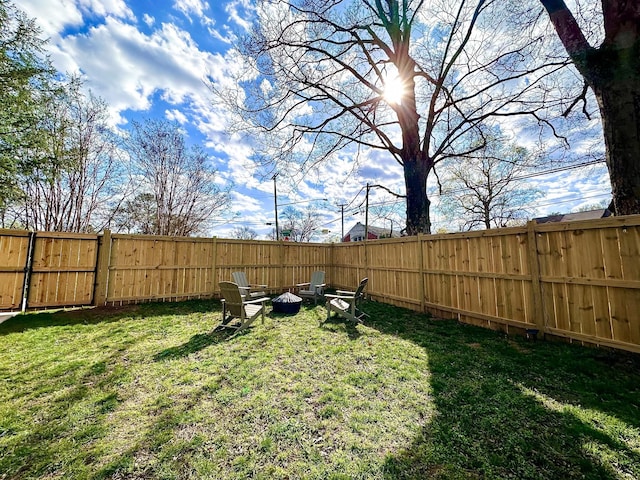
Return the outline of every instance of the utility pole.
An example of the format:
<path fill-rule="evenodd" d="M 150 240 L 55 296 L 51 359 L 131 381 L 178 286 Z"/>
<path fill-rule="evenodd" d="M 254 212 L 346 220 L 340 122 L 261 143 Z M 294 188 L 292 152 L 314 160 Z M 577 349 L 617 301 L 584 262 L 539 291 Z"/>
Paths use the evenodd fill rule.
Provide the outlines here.
<path fill-rule="evenodd" d="M 367 241 L 368 239 L 368 230 L 369 226 L 368 222 L 369 208 L 369 193 L 370 187 L 369 183 L 367 183 L 366 188 L 366 199 L 365 220 L 365 231 L 364 240 Z"/>
<path fill-rule="evenodd" d="M 345 204 L 340 204 L 337 206 L 341 207 L 341 242 L 343 241 L 344 237 L 344 207 L 347 205 Z"/>
<path fill-rule="evenodd" d="M 276 179 L 278 174 L 276 173 L 275 173 L 272 178 L 274 183 L 274 201 L 275 223 L 275 237 L 276 241 L 279 241 L 279 231 L 278 220 L 277 207 L 278 209 L 277 200 L 277 192 Z"/>

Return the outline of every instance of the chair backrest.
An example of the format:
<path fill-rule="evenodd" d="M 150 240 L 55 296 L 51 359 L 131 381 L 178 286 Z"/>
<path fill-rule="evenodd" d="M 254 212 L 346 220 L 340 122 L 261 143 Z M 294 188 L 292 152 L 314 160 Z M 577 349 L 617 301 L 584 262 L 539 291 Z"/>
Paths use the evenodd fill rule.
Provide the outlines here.
<path fill-rule="evenodd" d="M 362 279 L 355 293 L 354 298 L 358 299 L 359 298 L 363 295 L 363 292 L 368 282 L 368 278 L 366 277 Z"/>
<path fill-rule="evenodd" d="M 243 307 L 243 299 L 237 284 L 232 282 L 224 281 L 219 283 L 222 296 L 225 300 L 227 307 L 226 307 L 230 314 L 234 316 L 241 316 Z"/>
<path fill-rule="evenodd" d="M 309 289 L 311 290 L 315 290 L 316 289 L 318 285 L 320 285 L 324 284 L 325 275 L 325 271 L 314 271 L 311 276 L 310 285 Z"/>
<path fill-rule="evenodd" d="M 249 283 L 247 278 L 245 272 L 241 271 L 237 271 L 239 272 L 233 272 L 232 275 L 233 278 L 235 283 L 240 287 L 249 287 Z"/>

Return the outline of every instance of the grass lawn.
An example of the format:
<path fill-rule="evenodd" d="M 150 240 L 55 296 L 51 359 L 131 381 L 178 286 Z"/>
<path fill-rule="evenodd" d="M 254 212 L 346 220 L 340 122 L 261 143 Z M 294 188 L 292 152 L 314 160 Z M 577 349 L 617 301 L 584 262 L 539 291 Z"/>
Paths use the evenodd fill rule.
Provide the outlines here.
<path fill-rule="evenodd" d="M 19 316 L 0 325 L 0 479 L 53 478 L 171 479 L 175 478 L 246 479 L 469 479 L 502 478 L 525 479 L 640 479 L 640 357 L 565 344 L 510 338 L 495 332 L 442 320 L 375 303 L 365 305 L 372 318 L 357 326 L 334 318 L 321 326 L 324 307 L 305 307 L 295 316 L 270 314 L 264 325 L 260 323 L 231 339 L 229 332 L 212 332 L 220 317 L 219 301 L 193 301 Z"/>

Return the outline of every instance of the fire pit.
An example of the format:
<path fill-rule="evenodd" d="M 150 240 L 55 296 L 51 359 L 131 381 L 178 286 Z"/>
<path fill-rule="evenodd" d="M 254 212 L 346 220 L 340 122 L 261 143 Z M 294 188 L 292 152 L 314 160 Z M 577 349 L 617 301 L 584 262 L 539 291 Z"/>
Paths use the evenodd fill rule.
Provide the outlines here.
<path fill-rule="evenodd" d="M 302 298 L 289 292 L 285 292 L 285 293 L 279 296 L 272 300 L 273 311 L 279 313 L 291 314 L 295 314 L 299 312 L 302 300 Z"/>

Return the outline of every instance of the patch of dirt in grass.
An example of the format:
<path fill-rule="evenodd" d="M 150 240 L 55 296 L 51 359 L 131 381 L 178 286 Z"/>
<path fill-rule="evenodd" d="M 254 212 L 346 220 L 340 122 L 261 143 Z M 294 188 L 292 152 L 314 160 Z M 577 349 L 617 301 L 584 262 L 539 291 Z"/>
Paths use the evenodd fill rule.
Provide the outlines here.
<path fill-rule="evenodd" d="M 508 342 L 510 346 L 520 353 L 528 354 L 531 353 L 531 350 L 520 343 L 512 340 L 509 340 Z"/>

